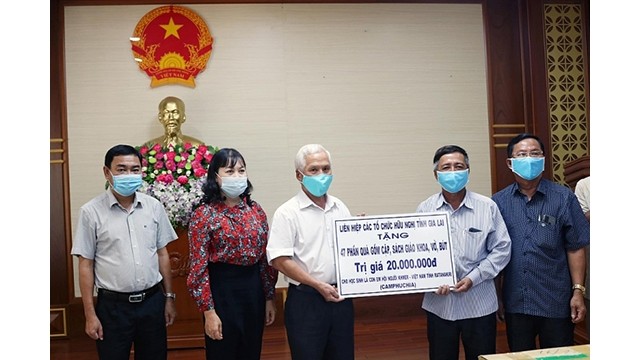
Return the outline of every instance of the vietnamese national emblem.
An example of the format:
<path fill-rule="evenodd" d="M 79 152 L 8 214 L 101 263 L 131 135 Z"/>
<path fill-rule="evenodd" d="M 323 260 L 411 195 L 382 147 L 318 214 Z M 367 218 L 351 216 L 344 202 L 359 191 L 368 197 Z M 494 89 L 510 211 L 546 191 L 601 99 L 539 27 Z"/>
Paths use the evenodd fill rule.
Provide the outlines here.
<path fill-rule="evenodd" d="M 213 46 L 213 39 L 204 20 L 190 9 L 180 6 L 171 5 L 154 9 L 145 14 L 138 23 L 131 38 L 133 56 L 139 66 L 151 79 L 151 87 L 177 83 L 190 87 L 195 87 L 195 77 L 203 71 L 210 57 Z"/>

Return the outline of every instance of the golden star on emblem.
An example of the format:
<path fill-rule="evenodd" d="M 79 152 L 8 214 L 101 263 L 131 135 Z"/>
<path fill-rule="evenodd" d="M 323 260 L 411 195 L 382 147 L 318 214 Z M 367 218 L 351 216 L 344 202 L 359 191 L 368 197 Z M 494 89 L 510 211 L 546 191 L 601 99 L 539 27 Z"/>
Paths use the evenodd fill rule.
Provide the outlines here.
<path fill-rule="evenodd" d="M 178 25 L 173 22 L 173 18 L 170 18 L 170 20 L 168 24 L 164 25 L 160 25 L 162 28 L 166 30 L 164 38 L 165 39 L 172 35 L 179 39 L 180 39 L 180 37 L 178 31 L 183 25 Z"/>

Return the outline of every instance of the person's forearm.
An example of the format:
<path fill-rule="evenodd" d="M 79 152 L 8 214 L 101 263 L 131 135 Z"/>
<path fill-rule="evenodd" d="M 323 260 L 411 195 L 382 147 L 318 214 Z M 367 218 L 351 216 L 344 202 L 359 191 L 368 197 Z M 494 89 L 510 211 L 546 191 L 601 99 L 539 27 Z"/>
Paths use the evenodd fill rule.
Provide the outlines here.
<path fill-rule="evenodd" d="M 294 260 L 289 257 L 284 256 L 275 259 L 272 261 L 273 267 L 288 277 L 302 284 L 305 284 L 314 287 L 319 281 L 315 279 L 300 267 Z"/>
<path fill-rule="evenodd" d="M 83 304 L 83 308 L 86 319 L 93 316 L 96 316 L 93 298 L 94 282 L 94 277 L 93 260 L 88 259 L 79 257 L 79 282 L 81 295 Z"/>
<path fill-rule="evenodd" d="M 577 284 L 584 285 L 585 281 L 586 273 L 586 251 L 584 247 L 580 249 L 571 251 L 567 251 L 567 255 L 570 273 L 571 274 L 572 284 Z"/>

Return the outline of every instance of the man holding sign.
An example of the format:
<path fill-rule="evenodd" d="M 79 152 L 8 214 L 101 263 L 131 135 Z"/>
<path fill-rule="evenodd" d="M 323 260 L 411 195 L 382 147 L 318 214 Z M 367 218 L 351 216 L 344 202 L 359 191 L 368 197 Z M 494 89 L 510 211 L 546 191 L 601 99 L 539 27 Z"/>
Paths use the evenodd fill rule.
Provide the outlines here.
<path fill-rule="evenodd" d="M 496 313 L 498 305 L 494 279 L 510 260 L 511 242 L 506 226 L 497 206 L 490 198 L 467 190 L 466 186 L 469 174 L 469 159 L 465 149 L 455 145 L 446 145 L 437 150 L 434 157 L 434 176 L 442 188 L 441 192 L 433 195 L 419 205 L 416 212 L 445 212 L 449 214 L 456 278 L 460 280 L 451 288 L 447 285 L 442 285 L 434 292 L 425 293 L 422 305 L 427 314 L 429 349 L 429 359 L 434 360 L 458 359 L 460 337 L 463 343 L 466 360 L 474 360 L 483 354 L 492 354 L 496 352 Z"/>
<path fill-rule="evenodd" d="M 295 161 L 295 177 L 301 184 L 301 190 L 292 198 L 280 206 L 274 213 L 267 246 L 267 257 L 270 264 L 285 275 L 285 279 L 289 284 L 284 314 L 288 340 L 293 360 L 354 360 L 354 312 L 352 300 L 340 297 L 336 285 L 336 270 L 334 256 L 333 225 L 335 220 L 351 217 L 350 211 L 343 202 L 327 193 L 333 178 L 330 153 L 323 147 L 317 144 L 304 145 L 298 152 Z"/>

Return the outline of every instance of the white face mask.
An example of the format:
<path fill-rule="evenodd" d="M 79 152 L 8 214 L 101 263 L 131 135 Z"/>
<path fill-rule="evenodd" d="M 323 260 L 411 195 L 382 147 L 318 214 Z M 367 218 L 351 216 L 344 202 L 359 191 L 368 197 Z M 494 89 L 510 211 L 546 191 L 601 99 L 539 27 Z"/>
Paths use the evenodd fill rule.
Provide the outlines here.
<path fill-rule="evenodd" d="M 233 176 L 221 177 L 218 175 L 220 178 L 222 183 L 220 187 L 222 192 L 224 193 L 227 198 L 237 198 L 246 190 L 247 186 L 247 176 L 237 177 Z"/>

